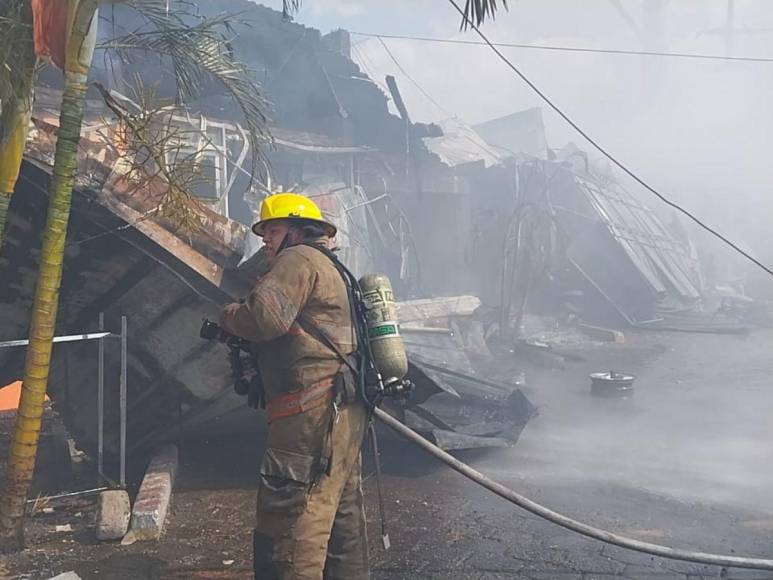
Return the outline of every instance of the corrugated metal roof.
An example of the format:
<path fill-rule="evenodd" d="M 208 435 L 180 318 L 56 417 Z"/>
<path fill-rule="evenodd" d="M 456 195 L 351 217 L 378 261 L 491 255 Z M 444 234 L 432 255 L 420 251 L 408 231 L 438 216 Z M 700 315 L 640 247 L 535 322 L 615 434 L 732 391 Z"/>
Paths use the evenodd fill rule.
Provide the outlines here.
<path fill-rule="evenodd" d="M 642 204 L 634 197 L 613 182 L 602 188 L 593 181 L 577 176 L 576 180 L 598 212 L 606 222 L 611 232 L 640 271 L 658 292 L 667 293 L 674 291 L 687 300 L 695 300 L 701 297 L 700 290 L 691 278 L 695 265 L 686 248 L 676 240 L 653 211 Z"/>
<path fill-rule="evenodd" d="M 489 167 L 499 163 L 509 156 L 503 154 L 489 144 L 470 126 L 457 119 L 452 119 L 442 123 L 443 136 L 437 137 L 424 138 L 423 142 L 430 151 L 439 157 L 442 162 L 451 167 L 478 161 L 483 161 L 485 166 Z"/>
<path fill-rule="evenodd" d="M 565 237 L 567 257 L 582 275 L 632 324 L 652 319 L 663 309 L 680 309 L 692 307 L 700 301 L 702 284 L 699 264 L 688 241 L 681 239 L 665 225 L 658 215 L 612 179 L 601 178 L 580 168 L 572 169 L 567 162 L 535 162 L 524 167 L 523 182 L 531 197 L 539 197 L 546 188 L 551 209 L 556 213 L 557 224 Z"/>
<path fill-rule="evenodd" d="M 295 131 L 284 128 L 273 127 L 269 129 L 274 141 L 279 146 L 299 151 L 332 154 L 349 154 L 366 153 L 372 150 L 370 148 L 352 145 L 335 139 L 330 136 L 302 131 Z"/>
<path fill-rule="evenodd" d="M 536 107 L 474 125 L 473 129 L 490 145 L 512 153 L 524 153 L 542 159 L 546 158 L 548 149 L 542 115 L 540 107 Z"/>

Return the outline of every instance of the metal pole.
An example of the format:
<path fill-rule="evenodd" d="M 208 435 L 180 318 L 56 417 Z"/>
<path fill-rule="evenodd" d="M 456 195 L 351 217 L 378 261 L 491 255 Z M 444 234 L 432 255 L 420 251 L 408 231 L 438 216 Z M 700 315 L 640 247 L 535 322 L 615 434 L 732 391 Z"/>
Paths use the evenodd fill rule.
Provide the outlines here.
<path fill-rule="evenodd" d="M 104 332 L 102 333 L 95 333 L 74 335 L 70 335 L 54 337 L 52 341 L 54 343 L 76 342 L 86 340 L 96 340 L 112 336 L 111 333 Z M 0 342 L 0 348 L 16 347 L 29 345 L 29 339 L 24 339 L 22 340 L 18 340 L 4 341 Z"/>
<path fill-rule="evenodd" d="M 98 437 L 98 483 L 104 475 L 103 465 L 104 449 L 104 362 L 105 342 L 105 338 L 100 338 L 98 345 L 99 352 L 98 357 L 98 399 L 97 403 Z M 99 328 L 100 332 L 104 331 L 104 313 L 99 313 Z"/>
<path fill-rule="evenodd" d="M 108 486 L 98 487 L 98 488 L 55 495 L 49 496 L 43 496 L 33 499 L 27 500 L 26 504 L 33 504 L 36 502 L 40 502 L 73 497 L 96 494 L 110 489 Z"/>
<path fill-rule="evenodd" d="M 127 398 L 127 320 L 126 316 L 121 316 L 121 365 L 120 388 L 120 486 L 125 488 L 126 482 L 126 420 Z"/>

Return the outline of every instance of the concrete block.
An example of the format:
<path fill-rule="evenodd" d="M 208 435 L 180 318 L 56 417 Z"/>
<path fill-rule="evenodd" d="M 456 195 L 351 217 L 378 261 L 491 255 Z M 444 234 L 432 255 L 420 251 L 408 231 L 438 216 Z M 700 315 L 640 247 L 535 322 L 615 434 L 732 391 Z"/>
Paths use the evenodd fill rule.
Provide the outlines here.
<path fill-rule="evenodd" d="M 167 445 L 159 450 L 150 462 L 142 482 L 132 510 L 130 530 L 121 544 L 129 544 L 139 540 L 158 540 L 162 534 L 172 496 L 172 492 L 176 473 L 178 466 L 178 451 L 175 445 Z"/>
<path fill-rule="evenodd" d="M 96 521 L 96 536 L 98 540 L 104 541 L 117 540 L 121 539 L 126 535 L 129 525 L 131 513 L 131 507 L 129 497 L 126 491 L 122 490 L 110 490 L 102 492 L 99 496 L 98 501 Z"/>
<path fill-rule="evenodd" d="M 76 572 L 71 571 L 69 572 L 63 573 L 49 579 L 50 580 L 81 580 L 81 578 Z"/>
<path fill-rule="evenodd" d="M 440 297 L 399 302 L 397 305 L 398 309 L 398 317 L 401 323 L 417 326 L 425 323 L 429 320 L 445 319 L 451 316 L 468 316 L 473 314 L 475 310 L 481 306 L 481 300 L 474 296 L 454 296 L 450 297 Z"/>
<path fill-rule="evenodd" d="M 578 327 L 581 331 L 593 339 L 607 342 L 622 343 L 626 341 L 623 333 L 619 331 L 602 327 L 592 326 L 593 325 L 580 324 Z"/>

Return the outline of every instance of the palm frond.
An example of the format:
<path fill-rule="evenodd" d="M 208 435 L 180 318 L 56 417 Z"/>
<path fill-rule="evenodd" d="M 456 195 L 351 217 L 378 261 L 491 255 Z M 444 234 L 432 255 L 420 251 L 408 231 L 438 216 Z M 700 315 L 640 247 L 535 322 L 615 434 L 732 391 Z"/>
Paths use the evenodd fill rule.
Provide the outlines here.
<path fill-rule="evenodd" d="M 182 127 L 174 122 L 174 108 L 171 103 L 157 98 L 153 90 L 145 90 L 140 79 L 135 78 L 136 85 L 130 99 L 131 109 L 126 103 L 120 102 L 99 82 L 91 83 L 100 93 L 105 103 L 117 120 L 117 126 L 112 129 L 121 135 L 121 151 L 117 150 L 114 144 L 115 136 L 108 132 L 100 135 L 109 149 L 122 160 L 122 179 L 133 186 L 135 190 L 149 194 L 157 205 L 146 214 L 149 218 L 163 221 L 173 232 L 187 234 L 203 227 L 202 218 L 203 204 L 196 199 L 195 192 L 198 188 L 210 185 L 210 181 L 204 176 L 200 159 L 202 154 L 212 146 L 211 141 L 204 139 L 200 130 Z M 157 195 L 155 185 L 163 182 L 167 188 Z M 200 148 L 193 150 L 189 149 L 190 142 L 201 142 Z M 106 122 L 106 126 L 114 125 Z"/>
<path fill-rule="evenodd" d="M 283 18 L 289 18 L 293 14 L 299 10 L 301 4 L 301 0 L 283 0 Z"/>
<path fill-rule="evenodd" d="M 18 108 L 28 106 L 34 77 L 32 73 L 35 63 L 32 26 L 32 14 L 29 0 L 0 0 L 0 143 L 4 142 L 11 130 Z"/>
<path fill-rule="evenodd" d="M 237 21 L 234 15 L 222 15 L 210 18 L 203 18 L 184 8 L 187 4 L 179 2 L 169 11 L 164 0 L 129 0 L 126 4 L 137 10 L 149 23 L 148 28 L 120 36 L 102 43 L 97 47 L 125 56 L 137 51 L 167 57 L 171 63 L 176 82 L 178 104 L 189 103 L 197 98 L 208 81 L 212 78 L 221 84 L 243 115 L 254 166 L 259 168 L 264 146 L 269 139 L 264 112 L 268 105 L 257 82 L 253 80 L 254 74 L 235 58 L 229 41 L 233 33 L 233 27 Z"/>
<path fill-rule="evenodd" d="M 497 0 L 466 0 L 464 10 L 464 14 L 461 25 L 461 30 L 467 30 L 471 25 L 480 26 L 486 19 L 494 19 L 499 8 Z M 508 10 L 507 0 L 501 0 L 501 7 Z"/>

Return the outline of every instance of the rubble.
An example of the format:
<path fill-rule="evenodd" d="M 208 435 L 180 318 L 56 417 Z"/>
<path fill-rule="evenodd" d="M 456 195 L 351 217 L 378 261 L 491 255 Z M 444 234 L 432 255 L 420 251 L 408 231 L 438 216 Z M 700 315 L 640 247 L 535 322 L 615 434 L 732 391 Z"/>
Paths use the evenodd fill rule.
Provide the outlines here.
<path fill-rule="evenodd" d="M 131 506 L 128 494 L 123 490 L 109 490 L 101 493 L 98 499 L 96 519 L 96 536 L 98 540 L 103 541 L 120 540 L 125 536 L 128 530 L 131 513 Z"/>
<path fill-rule="evenodd" d="M 622 343 L 625 342 L 625 337 L 623 333 L 617 330 L 585 324 L 579 324 L 578 327 L 582 332 L 595 339 L 606 342 Z"/>
<path fill-rule="evenodd" d="M 157 182 L 139 192 L 127 179 L 119 160 L 93 138 L 93 122 L 84 135 L 63 279 L 58 332 L 75 333 L 94 328 L 98 314 L 104 311 L 109 327 L 126 314 L 137 340 L 129 343 L 129 453 L 142 454 L 167 441 L 221 429 L 254 430 L 264 424 L 264 415 L 250 411 L 232 391 L 224 349 L 198 340 L 196 329 L 202 315 L 213 316 L 221 304 L 244 296 L 263 263 L 246 226 L 265 194 L 286 187 L 315 198 L 340 229 L 339 255 L 357 273 L 383 268 L 394 280 L 398 295 L 412 298 L 400 304 L 402 330 L 411 360 L 409 377 L 417 386 L 414 398 L 392 411 L 445 450 L 513 446 L 536 409 L 524 395 L 525 378 L 517 368 L 509 378 L 493 380 L 485 363 L 492 357 L 481 322 L 473 315 L 484 306 L 502 313 L 508 301 L 520 303 L 518 316 L 497 321 L 514 322 L 515 336 L 499 337 L 517 360 L 522 353 L 546 366 L 579 359 L 570 349 L 580 344 L 588 349 L 626 340 L 616 324 L 645 329 L 741 333 L 766 317 L 746 296 L 725 295 L 715 312 L 706 307 L 706 289 L 693 249 L 665 226 L 659 217 L 611 178 L 595 170 L 580 149 L 549 150 L 539 109 L 513 114 L 473 127 L 451 120 L 441 130 L 412 123 L 402 105 L 400 119 L 387 113 L 387 99 L 347 56 L 351 46 L 345 30 L 326 37 L 245 2 L 255 20 L 255 36 L 234 34 L 233 51 L 261 53 L 253 62 L 265 77 L 266 98 L 277 104 L 270 164 L 257 183 L 244 184 L 258 169 L 245 166 L 246 144 L 236 123 L 213 97 L 171 120 L 198 128 L 213 143 L 203 162 L 213 181 L 197 193 L 199 226 L 181 233 L 170 220 L 153 214 L 164 189 Z M 51 151 L 44 141 L 57 130 L 52 118 L 35 112 L 31 147 L 11 210 L 7 242 L 0 255 L 0 272 L 11 282 L 0 289 L 4 338 L 21 338 L 26 329 L 37 267 L 38 233 L 46 210 Z M 122 538 L 129 518 L 132 528 L 126 543 L 162 535 L 178 466 L 176 447 L 166 447 L 152 460 L 130 518 L 125 491 L 100 495 L 96 534 L 101 540 Z M 87 345 L 56 346 L 51 375 L 51 396 L 88 454 L 95 448 L 95 358 Z M 506 287 L 501 247 L 523 238 L 512 217 L 530 203 L 546 210 L 533 230 L 541 235 L 533 245 L 543 253 L 523 289 Z M 532 333 L 522 324 L 527 313 L 542 311 L 573 322 Z M 17 353 L 0 352 L 0 385 L 19 376 L 22 367 Z M 107 391 L 107 426 L 116 424 L 117 394 Z M 118 434 L 107 430 L 107 456 L 119 447 Z M 211 560 L 233 566 L 232 553 Z M 203 2 L 202 10 L 220 11 L 219 3 Z M 83 458 L 70 441 L 70 458 Z M 126 62 L 127 76 L 138 65 Z M 517 557 L 516 575 L 526 560 Z M 87 125 L 99 115 L 91 108 Z M 513 280 L 524 272 L 513 268 Z"/>
<path fill-rule="evenodd" d="M 521 391 L 523 381 L 504 384 L 478 376 L 468 353 L 471 349 L 463 342 L 461 333 L 424 333 L 417 341 L 409 331 L 404 338 L 410 361 L 408 378 L 417 386 L 408 407 L 404 409 L 401 417 L 408 426 L 421 433 L 445 450 L 473 448 L 511 446 L 516 442 L 526 424 L 537 411 Z M 447 300 L 430 308 L 427 302 L 423 303 L 424 313 L 431 312 L 433 316 L 423 316 L 425 320 L 437 321 L 439 311 L 459 312 L 459 308 L 448 308 L 463 301 Z M 479 359 L 492 358 L 482 338 L 471 353 Z M 460 317 L 451 315 L 458 327 Z"/>
<path fill-rule="evenodd" d="M 157 452 L 151 460 L 144 476 L 131 513 L 130 529 L 121 544 L 130 544 L 140 540 L 158 540 L 163 532 L 172 496 L 172 492 L 178 467 L 178 451 L 175 445 L 166 445 Z"/>
<path fill-rule="evenodd" d="M 401 301 L 398 306 L 398 313 L 402 326 L 416 325 L 423 326 L 439 319 L 446 319 L 453 316 L 470 316 L 482 305 L 479 297 L 468 295 L 427 298 Z"/>
<path fill-rule="evenodd" d="M 490 402 L 483 385 L 502 395 L 500 414 L 519 383 L 493 388 L 473 379 L 491 356 L 479 321 L 470 316 L 485 304 L 503 312 L 508 301 L 521 300 L 502 283 L 501 249 L 510 241 L 518 203 L 546 209 L 546 219 L 539 224 L 554 243 L 545 258 L 552 270 L 535 275 L 535 291 L 522 299 L 522 312 L 562 308 L 591 328 L 616 323 L 595 321 L 599 309 L 641 328 L 698 328 L 698 322 L 678 317 L 701 302 L 702 282 L 694 252 L 633 194 L 593 167 L 580 149 L 548 150 L 540 111 L 533 108 L 471 127 L 454 120 L 442 128 L 417 124 L 390 114 L 385 96 L 349 58 L 345 31 L 334 44 L 294 23 L 285 23 L 271 10 L 244 4 L 255 19 L 255 29 L 243 30 L 234 40 L 234 50 L 254 60 L 250 48 L 258 36 L 265 47 L 279 50 L 291 32 L 299 34 L 298 46 L 317 57 L 307 66 L 289 59 L 280 71 L 261 61 L 267 75 L 277 75 L 266 96 L 282 105 L 270 125 L 276 147 L 258 183 L 249 182 L 244 137 L 234 116 L 212 97 L 203 98 L 195 112 L 170 111 L 170 121 L 198 131 L 213 142 L 206 163 L 221 169 L 193 207 L 200 223 L 182 234 L 167 218 L 152 214 L 165 190 L 156 182 L 137 192 L 114 150 L 98 140 L 96 125 L 111 139 L 115 131 L 96 102 L 89 101 L 72 212 L 57 331 L 78 333 L 94 327 L 101 311 L 110 327 L 127 314 L 132 334 L 143 338 L 129 343 L 128 453 L 146 453 L 158 444 L 192 432 L 254 429 L 263 423 L 232 392 L 224 350 L 196 338 L 200 317 L 214 317 L 220 304 L 245 296 L 258 270 L 265 265 L 247 227 L 264 194 L 287 186 L 314 198 L 340 230 L 340 257 L 358 274 L 376 268 L 390 275 L 398 297 L 412 298 L 400 303 L 400 317 L 414 372 L 427 387 L 425 400 L 411 404 L 434 417 L 433 429 L 466 429 L 477 421 L 459 422 L 439 404 L 446 397 L 472 407 Z M 3 275 L 16 282 L 0 291 L 4 338 L 20 338 L 27 328 L 39 242 L 35 235 L 44 220 L 58 95 L 53 89 L 40 90 L 29 147 L 0 258 Z M 50 393 L 83 451 L 93 453 L 96 445 L 95 410 L 91 385 L 98 370 L 87 346 L 64 346 L 54 351 Z M 536 358 L 569 360 L 558 339 L 520 335 L 549 345 L 514 344 Z M 23 367 L 17 353 L 0 352 L 0 385 L 19 377 Z M 727 317 L 703 318 L 702 330 L 737 331 Z M 517 413 L 506 440 L 514 440 L 530 414 L 526 403 Z M 106 424 L 117 422 L 116 393 L 106 393 Z M 116 433 L 105 435 L 108 456 L 120 445 Z M 320 110 L 312 113 L 302 103 L 318 97 Z M 203 2 L 202 12 L 219 10 L 215 3 Z M 465 376 L 442 373 L 430 364 Z"/>
<path fill-rule="evenodd" d="M 128 316 L 130 332 L 143 340 L 129 340 L 128 399 L 128 454 L 145 452 L 159 443 L 179 438 L 181 433 L 252 431 L 265 427 L 262 412 L 257 415 L 233 392 L 226 354 L 220 345 L 201 341 L 197 334 L 202 316 L 216 317 L 218 305 L 246 295 L 254 278 L 250 269 L 237 267 L 246 252 L 247 228 L 200 206 L 201 226 L 181 237 L 158 218 L 138 219 L 154 205 L 153 198 L 130 195 L 128 185 L 113 175 L 99 191 L 80 185 L 74 190 L 70 247 L 61 287 L 61 307 L 57 332 L 64 334 L 96 328 L 99 313 L 104 311 L 107 329 L 114 328 L 123 314 Z M 28 303 L 34 290 L 34 278 L 25 274 L 34 269 L 37 223 L 44 218 L 49 169 L 28 158 L 22 167 L 21 194 L 15 196 L 1 262 L 4 274 L 19 282 L 0 291 L 0 314 L 5 321 L 3 338 L 19 338 L 27 328 Z M 473 323 L 463 320 L 478 309 L 481 301 L 472 295 L 406 301 L 400 304 L 402 321 L 409 327 L 451 328 L 455 337 L 430 334 L 406 334 L 410 355 L 423 360 L 473 375 L 472 358 L 487 358 L 485 342 Z M 54 349 L 50 393 L 55 405 L 67 399 L 67 405 L 61 407 L 64 419 L 78 446 L 90 455 L 96 452 L 96 401 L 91 388 L 97 376 L 97 359 L 87 345 L 71 344 Z M 20 376 L 24 357 L 7 349 L 0 353 L 0 384 Z M 456 388 L 453 381 L 427 368 L 421 380 L 435 395 Z M 109 389 L 105 395 L 105 424 L 118 424 L 118 393 Z M 105 453 L 115 455 L 119 444 L 117 429 L 105 432 Z M 508 439 L 515 441 L 530 413 L 520 413 Z M 108 348 L 106 364 L 107 373 L 119 363 Z M 476 403 L 473 393 L 467 404 Z M 449 423 L 441 428 L 454 430 Z"/>

